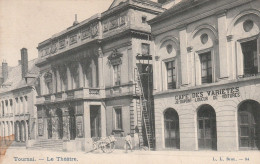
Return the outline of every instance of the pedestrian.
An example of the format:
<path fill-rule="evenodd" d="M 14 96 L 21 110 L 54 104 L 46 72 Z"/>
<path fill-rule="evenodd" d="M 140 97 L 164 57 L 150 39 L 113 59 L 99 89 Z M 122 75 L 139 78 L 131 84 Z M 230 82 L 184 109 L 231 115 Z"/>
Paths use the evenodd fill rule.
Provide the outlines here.
<path fill-rule="evenodd" d="M 128 133 L 125 138 L 125 149 L 127 154 L 128 150 L 128 146 L 131 150 L 132 152 L 132 140 L 130 134 L 131 133 Z"/>
<path fill-rule="evenodd" d="M 114 151 L 115 145 L 116 140 L 114 136 L 114 132 L 113 131 L 109 137 L 110 143 L 110 147 L 112 153 L 113 149 Z"/>

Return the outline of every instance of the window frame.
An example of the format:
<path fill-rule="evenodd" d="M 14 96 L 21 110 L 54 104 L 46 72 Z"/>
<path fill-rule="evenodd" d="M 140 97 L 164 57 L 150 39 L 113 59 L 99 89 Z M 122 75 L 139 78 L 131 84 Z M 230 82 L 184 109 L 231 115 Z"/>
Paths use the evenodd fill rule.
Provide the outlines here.
<path fill-rule="evenodd" d="M 121 84 L 121 64 L 116 64 L 114 65 L 113 66 L 113 85 L 116 86 L 120 86 Z M 118 69 L 115 69 L 116 68 Z"/>
<path fill-rule="evenodd" d="M 177 65 L 176 60 L 174 57 L 173 59 L 165 61 L 164 61 L 166 73 L 166 86 L 167 90 L 173 89 L 177 89 Z M 171 71 L 174 68 L 174 71 L 173 70 L 172 72 L 171 75 L 172 80 L 171 82 L 173 87 L 173 81 L 174 83 L 173 78 L 174 80 L 173 71 L 174 73 L 175 71 L 175 87 L 169 88 L 169 84 L 168 80 L 169 76 L 168 77 L 168 72 L 170 69 L 168 69 L 168 64 L 170 63 L 174 64 L 174 67 L 173 66 L 171 67 Z"/>
<path fill-rule="evenodd" d="M 212 52 L 210 51 L 204 51 L 206 52 L 202 52 L 197 55 L 199 55 L 200 65 L 200 74 L 201 84 L 206 84 L 213 83 L 213 67 Z M 205 82 L 203 82 L 203 77 L 205 76 L 202 76 L 203 67 L 202 66 L 202 57 L 205 56 L 207 55 L 206 65 L 206 69 L 203 70 L 206 70 L 207 75 L 206 77 L 207 81 Z M 211 80 L 209 81 L 210 74 L 208 73 L 210 72 L 209 69 L 211 69 Z M 207 66 L 209 65 L 208 62 L 210 61 L 211 63 L 211 67 Z M 210 60 L 209 61 L 208 59 L 209 55 L 210 56 Z"/>
<path fill-rule="evenodd" d="M 115 114 L 114 115 L 114 127 L 113 125 L 114 130 L 123 130 L 123 121 L 122 117 L 123 115 L 122 111 L 122 107 L 114 107 L 113 110 Z M 117 111 L 120 111 L 120 120 L 118 120 L 118 115 Z M 118 122 L 120 122 L 119 125 L 121 126 L 118 126 Z"/>

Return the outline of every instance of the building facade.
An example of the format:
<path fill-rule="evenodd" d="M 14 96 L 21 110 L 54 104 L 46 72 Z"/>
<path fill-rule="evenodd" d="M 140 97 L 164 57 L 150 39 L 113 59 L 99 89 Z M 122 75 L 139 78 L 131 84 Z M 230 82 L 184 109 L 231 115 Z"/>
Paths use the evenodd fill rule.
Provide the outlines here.
<path fill-rule="evenodd" d="M 0 113 L 0 136 L 3 141 L 11 141 L 20 142 L 25 144 L 29 139 L 34 139 L 36 136 L 36 107 L 34 106 L 37 93 L 35 82 L 37 78 L 38 74 L 38 70 L 35 64 L 37 59 L 32 60 L 28 62 L 28 58 L 27 49 L 23 48 L 21 51 L 21 61 L 19 65 L 11 68 L 10 70 L 6 69 L 7 67 L 7 63 L 2 63 L 3 67 L 3 74 L 6 74 L 4 81 L 0 89 L 0 100 L 1 104 Z"/>
<path fill-rule="evenodd" d="M 156 149 L 199 150 L 216 150 L 225 151 L 248 150 L 259 150 L 260 146 L 260 72 L 260 1 L 256 0 L 186 0 L 174 6 L 148 22 L 152 28 L 152 35 L 154 36 L 155 50 L 153 61 L 155 121 Z"/>
<path fill-rule="evenodd" d="M 124 137 L 129 132 L 135 139 L 135 145 L 143 144 L 143 128 L 141 111 L 140 96 L 138 96 L 136 89 L 140 87 L 137 83 L 137 67 L 144 68 L 148 66 L 147 60 L 140 64 L 136 58 L 137 54 L 149 56 L 152 49 L 151 34 L 151 28 L 146 22 L 163 11 L 160 4 L 151 1 L 135 0 L 115 0 L 107 11 L 93 16 L 79 23 L 75 20 L 72 26 L 63 31 L 40 43 L 38 47 L 39 56 L 39 60 L 36 65 L 40 68 L 40 82 L 41 94 L 37 98 L 37 123 L 38 125 L 37 138 L 31 146 L 37 146 L 41 142 L 54 140 L 59 148 L 67 151 L 82 150 L 88 151 L 92 149 L 92 142 L 101 138 L 110 135 L 113 131 L 118 139 L 117 147 L 123 147 L 124 141 L 121 137 Z"/>

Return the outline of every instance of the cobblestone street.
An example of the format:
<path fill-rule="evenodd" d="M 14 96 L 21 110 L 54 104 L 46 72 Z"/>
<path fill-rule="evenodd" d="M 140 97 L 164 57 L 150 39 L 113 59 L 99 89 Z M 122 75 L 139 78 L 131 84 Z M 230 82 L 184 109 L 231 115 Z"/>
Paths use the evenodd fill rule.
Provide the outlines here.
<path fill-rule="evenodd" d="M 188 164 L 193 163 L 204 164 L 208 164 L 212 163 L 217 164 L 221 163 L 248 164 L 254 164 L 258 163 L 260 156 L 260 152 L 255 151 L 251 151 L 227 152 L 205 151 L 197 151 L 193 152 L 189 151 L 135 151 L 126 153 L 122 150 L 116 150 L 112 153 L 107 154 L 101 153 L 95 152 L 97 153 L 73 152 L 60 152 L 39 150 L 35 150 L 19 148 L 19 149 L 12 148 L 7 150 L 6 154 L 2 159 L 2 163 L 6 164 L 17 163 L 35 163 L 39 164 L 46 163 L 80 163 L 89 164 L 96 163 L 94 164 L 105 163 L 121 163 L 161 163 L 165 163 Z"/>

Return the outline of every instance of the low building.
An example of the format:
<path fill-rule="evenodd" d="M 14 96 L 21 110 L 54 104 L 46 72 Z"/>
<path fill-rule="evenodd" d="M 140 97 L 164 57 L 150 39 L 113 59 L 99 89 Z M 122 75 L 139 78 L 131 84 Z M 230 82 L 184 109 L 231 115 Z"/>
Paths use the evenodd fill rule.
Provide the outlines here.
<path fill-rule="evenodd" d="M 156 149 L 199 150 L 216 150 L 229 151 L 259 149 L 260 145 L 260 61 L 260 1 L 256 0 L 184 0 L 148 22 L 152 28 L 152 35 L 154 36 L 155 50 L 153 61 L 155 121 Z"/>
<path fill-rule="evenodd" d="M 35 65 L 37 59 L 32 60 L 28 62 L 28 58 L 27 49 L 23 48 L 21 51 L 21 63 L 17 66 L 13 67 L 9 72 L 7 68 L 7 63 L 3 63 L 3 74 L 6 74 L 5 79 L 0 89 L 0 135 L 3 140 L 10 141 L 23 142 L 25 147 L 25 142 L 36 137 L 36 107 L 34 106 L 37 93 L 37 87 L 36 83 L 39 73 L 38 69 Z"/>

